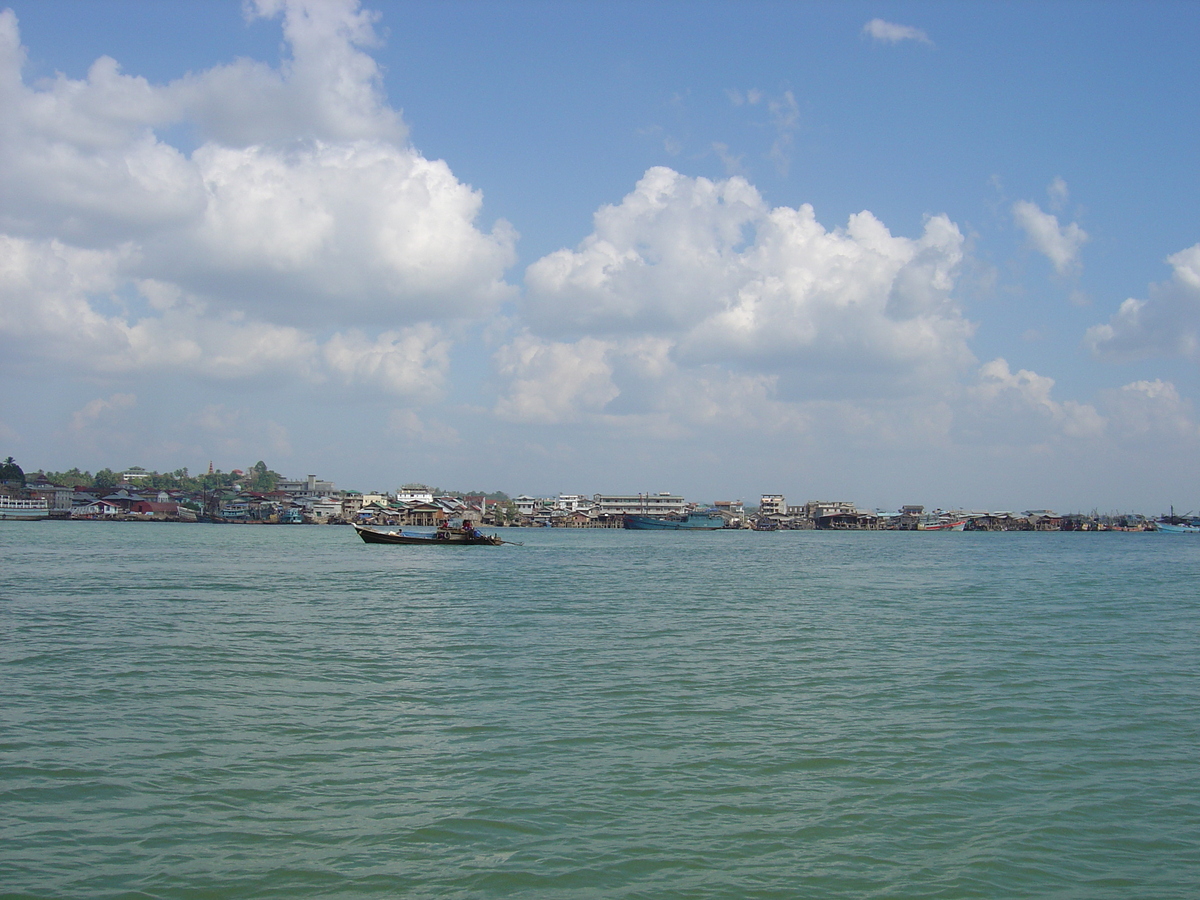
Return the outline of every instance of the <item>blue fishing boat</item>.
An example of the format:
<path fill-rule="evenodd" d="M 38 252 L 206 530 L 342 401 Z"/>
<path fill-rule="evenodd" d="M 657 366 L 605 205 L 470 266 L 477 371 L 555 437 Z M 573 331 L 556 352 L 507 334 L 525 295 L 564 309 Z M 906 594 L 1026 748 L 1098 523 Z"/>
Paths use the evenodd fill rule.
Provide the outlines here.
<path fill-rule="evenodd" d="M 1179 534 L 1200 534 L 1200 526 L 1193 524 L 1160 522 L 1156 522 L 1156 530 L 1164 533 Z"/>
<path fill-rule="evenodd" d="M 687 516 L 671 517 L 656 517 L 641 515 L 626 514 L 623 518 L 623 528 L 633 530 L 717 530 L 725 527 L 725 521 L 721 516 L 705 513 L 692 513 Z"/>

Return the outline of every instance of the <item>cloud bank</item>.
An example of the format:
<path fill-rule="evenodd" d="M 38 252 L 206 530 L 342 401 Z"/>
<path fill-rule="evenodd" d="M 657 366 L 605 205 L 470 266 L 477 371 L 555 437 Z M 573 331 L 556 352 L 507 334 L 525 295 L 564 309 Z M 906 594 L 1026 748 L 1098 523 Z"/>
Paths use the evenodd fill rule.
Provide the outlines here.
<path fill-rule="evenodd" d="M 352 0 L 257 0 L 247 14 L 279 21 L 286 51 L 280 66 L 235 59 L 160 85 L 127 73 L 110 57 L 96 60 L 85 77 L 26 82 L 17 19 L 0 12 L 0 369 L 54 375 L 81 389 L 62 413 L 62 435 L 122 454 L 150 444 L 133 430 L 154 417 L 168 390 L 189 392 L 188 412 L 156 446 L 171 454 L 254 453 L 259 438 L 280 453 L 292 452 L 287 424 L 306 433 L 311 397 L 319 393 L 323 417 L 340 416 L 342 434 L 364 423 L 384 445 L 427 450 L 439 462 L 456 447 L 466 456 L 497 435 L 493 460 L 521 456 L 518 439 L 579 469 L 581 453 L 619 461 L 630 446 L 656 445 L 659 459 L 691 461 L 714 433 L 738 437 L 710 459 L 739 468 L 760 444 L 768 481 L 802 457 L 810 468 L 837 467 L 854 452 L 870 466 L 925 467 L 936 482 L 945 460 L 1084 458 L 1162 438 L 1190 453 L 1200 438 L 1191 404 L 1169 380 L 1143 379 L 1075 401 L 1012 353 L 980 362 L 972 348 L 978 326 L 960 284 L 973 263 L 963 227 L 936 211 L 905 237 L 865 209 L 836 224 L 820 222 L 812 205 L 772 206 L 740 172 L 740 158 L 724 144 L 713 145 L 731 175 L 714 181 L 660 166 L 629 177 L 628 194 L 595 210 L 590 232 L 526 266 L 520 288 L 508 280 L 519 236 L 506 221 L 481 225 L 482 193 L 410 145 L 406 123 L 387 98 L 375 59 L 376 17 Z M 1200 244 L 1169 257 L 1173 276 L 1086 333 L 1093 355 L 1108 362 L 1164 355 L 1200 361 L 1200 250 Z M 1067 184 L 1055 177 L 1044 208 L 1025 199 L 1009 206 L 1013 221 L 1060 277 L 1079 276 L 1087 232 L 1066 217 Z M 791 165 L 803 96 L 729 91 L 730 102 L 762 112 L 780 173 Z M 924 31 L 875 19 L 862 32 L 876 43 L 932 43 Z"/>
<path fill-rule="evenodd" d="M 458 181 L 444 161 L 426 159 L 405 142 L 406 126 L 384 98 L 378 65 L 363 49 L 376 43 L 372 16 L 354 2 L 260 1 L 249 9 L 254 16 L 280 17 L 289 54 L 280 69 L 241 59 L 161 86 L 122 73 L 116 61 L 103 56 L 81 81 L 60 75 L 36 86 L 23 83 L 25 55 L 12 11 L 0 12 L 0 248 L 0 340 L 24 357 L 70 358 L 75 366 L 103 371 L 145 372 L 169 369 L 234 377 L 275 369 L 402 393 L 422 393 L 440 382 L 445 367 L 444 330 L 488 314 L 514 293 L 503 274 L 514 261 L 515 231 L 504 221 L 483 232 L 477 225 L 481 193 Z M 194 128 L 203 141 L 188 154 L 159 137 L 164 128 L 182 123 Z"/>

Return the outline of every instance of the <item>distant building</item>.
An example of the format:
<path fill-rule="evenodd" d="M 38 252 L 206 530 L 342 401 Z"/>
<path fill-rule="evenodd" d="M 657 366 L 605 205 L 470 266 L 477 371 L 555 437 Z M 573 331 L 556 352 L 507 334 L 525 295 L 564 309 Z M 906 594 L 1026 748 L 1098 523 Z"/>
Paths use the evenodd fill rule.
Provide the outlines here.
<path fill-rule="evenodd" d="M 313 500 L 328 496 L 339 495 L 333 482 L 319 481 L 315 475 L 308 475 L 304 481 L 297 481 L 282 479 L 276 484 L 276 489 L 286 493 L 293 499 L 309 499 Z"/>
<path fill-rule="evenodd" d="M 662 515 L 683 515 L 688 508 L 684 497 L 664 492 L 656 494 L 618 495 L 608 495 L 596 494 L 593 499 L 598 514 L 602 516 L 619 516 L 629 514 Z"/>
<path fill-rule="evenodd" d="M 434 498 L 432 490 L 422 485 L 409 485 L 397 489 L 396 498 L 399 502 L 406 503 L 416 503 L 431 504 Z"/>
<path fill-rule="evenodd" d="M 319 523 L 323 523 L 335 518 L 339 518 L 342 514 L 342 506 L 341 502 L 335 499 L 327 497 L 323 497 L 316 500 L 312 503 L 310 512 L 313 520 Z"/>
<path fill-rule="evenodd" d="M 759 514 L 763 516 L 783 516 L 787 514 L 787 506 L 786 501 L 783 495 L 775 494 L 762 494 L 760 501 Z"/>
<path fill-rule="evenodd" d="M 851 517 L 859 515 L 855 504 L 847 501 L 809 501 L 804 506 L 804 516 L 814 521 L 824 518 L 833 517 Z"/>
<path fill-rule="evenodd" d="M 514 503 L 519 514 L 526 517 L 532 517 L 541 505 L 541 501 L 537 498 L 522 494 L 515 498 Z"/>

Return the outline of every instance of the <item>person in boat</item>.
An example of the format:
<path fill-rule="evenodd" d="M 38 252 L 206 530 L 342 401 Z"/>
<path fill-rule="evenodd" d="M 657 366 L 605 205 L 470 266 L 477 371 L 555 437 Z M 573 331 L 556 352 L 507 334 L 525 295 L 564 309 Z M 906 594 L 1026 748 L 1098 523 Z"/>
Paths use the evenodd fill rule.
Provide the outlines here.
<path fill-rule="evenodd" d="M 470 538 L 477 537 L 478 533 L 471 520 L 464 520 L 462 524 L 462 530 L 465 535 Z"/>

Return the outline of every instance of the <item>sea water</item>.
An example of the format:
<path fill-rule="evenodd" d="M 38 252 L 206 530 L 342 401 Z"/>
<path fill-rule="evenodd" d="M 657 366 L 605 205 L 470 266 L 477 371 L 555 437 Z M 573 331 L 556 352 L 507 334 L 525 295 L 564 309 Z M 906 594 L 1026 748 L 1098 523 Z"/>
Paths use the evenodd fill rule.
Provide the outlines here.
<path fill-rule="evenodd" d="M 366 546 L 348 528 L 37 522 L 0 524 L 0 897 L 62 898 L 571 897 L 584 898 L 1196 898 L 1200 889 L 1200 538 L 1154 534 L 786 533 L 504 529 L 521 547 Z"/>

